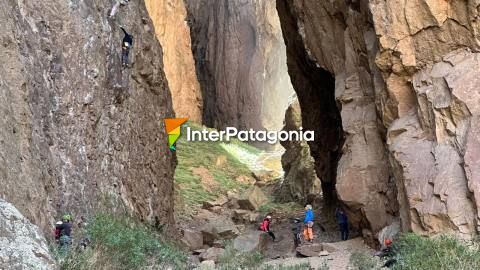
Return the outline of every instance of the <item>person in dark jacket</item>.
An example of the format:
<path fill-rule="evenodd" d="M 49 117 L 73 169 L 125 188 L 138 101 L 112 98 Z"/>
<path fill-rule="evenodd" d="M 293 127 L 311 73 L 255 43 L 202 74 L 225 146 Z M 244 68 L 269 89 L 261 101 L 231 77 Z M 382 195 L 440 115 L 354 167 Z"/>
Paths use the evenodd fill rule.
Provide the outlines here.
<path fill-rule="evenodd" d="M 345 212 L 341 209 L 337 209 L 336 212 L 336 219 L 339 226 L 340 231 L 341 235 L 341 240 L 343 241 L 348 240 L 349 233 L 348 222 L 348 218 Z"/>
<path fill-rule="evenodd" d="M 58 225 L 59 232 L 60 230 L 59 236 L 60 234 L 59 240 L 60 246 L 67 246 L 71 244 L 71 234 L 72 228 L 71 217 L 69 214 L 65 214 L 62 219 L 62 223 Z"/>
<path fill-rule="evenodd" d="M 130 35 L 122 26 L 121 28 L 124 33 L 124 37 L 122 41 L 122 66 L 127 67 L 129 66 L 129 59 L 128 61 L 129 53 L 130 50 L 133 46 L 133 35 Z"/>
<path fill-rule="evenodd" d="M 270 226 L 272 217 L 268 215 L 262 222 L 260 226 L 260 230 L 265 232 L 269 234 L 273 241 L 275 241 L 276 238 L 274 234 L 270 229 Z"/>
<path fill-rule="evenodd" d="M 294 245 L 296 249 L 301 243 L 300 236 L 300 235 L 302 232 L 302 227 L 301 220 L 297 218 L 296 217 L 293 221 L 293 225 L 292 229 L 294 241 Z"/>

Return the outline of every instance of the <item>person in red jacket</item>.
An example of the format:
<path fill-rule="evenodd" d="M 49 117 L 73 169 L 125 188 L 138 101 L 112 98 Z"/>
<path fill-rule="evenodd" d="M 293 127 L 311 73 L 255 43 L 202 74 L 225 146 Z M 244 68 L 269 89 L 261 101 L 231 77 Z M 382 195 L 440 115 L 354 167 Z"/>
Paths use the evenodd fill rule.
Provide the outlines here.
<path fill-rule="evenodd" d="M 273 241 L 275 241 L 276 238 L 274 234 L 270 229 L 270 226 L 272 218 L 269 214 L 262 222 L 260 226 L 260 230 L 265 232 L 269 234 Z"/>

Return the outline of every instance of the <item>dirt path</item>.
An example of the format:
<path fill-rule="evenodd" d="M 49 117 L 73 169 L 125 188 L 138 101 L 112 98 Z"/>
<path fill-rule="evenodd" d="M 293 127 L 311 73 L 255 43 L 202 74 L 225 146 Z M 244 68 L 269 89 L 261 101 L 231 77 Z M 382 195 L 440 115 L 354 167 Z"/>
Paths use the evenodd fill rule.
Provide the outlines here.
<path fill-rule="evenodd" d="M 292 266 L 302 264 L 310 264 L 310 268 L 317 269 L 326 263 L 330 270 L 344 270 L 348 269 L 348 264 L 351 253 L 356 250 L 370 250 L 364 243 L 362 239 L 358 237 L 347 241 L 329 243 L 326 244 L 336 250 L 334 252 L 330 252 L 328 256 L 317 257 L 299 258 L 293 257 L 271 260 L 265 264 L 271 265 L 275 265 Z"/>

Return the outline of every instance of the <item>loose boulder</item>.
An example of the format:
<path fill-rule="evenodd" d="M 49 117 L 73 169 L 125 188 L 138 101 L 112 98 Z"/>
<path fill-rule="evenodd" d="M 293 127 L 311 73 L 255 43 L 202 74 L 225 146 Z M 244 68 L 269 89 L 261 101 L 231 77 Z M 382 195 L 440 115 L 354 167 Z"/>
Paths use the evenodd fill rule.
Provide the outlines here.
<path fill-rule="evenodd" d="M 203 243 L 211 246 L 217 240 L 226 240 L 235 238 L 239 233 L 237 228 L 231 219 L 220 216 L 215 216 L 208 219 L 206 224 L 202 226 L 200 230 L 203 236 Z"/>
<path fill-rule="evenodd" d="M 268 202 L 268 200 L 264 193 L 259 187 L 255 186 L 253 186 L 244 192 L 238 199 L 238 204 L 240 208 L 240 209 L 256 211 L 260 208 L 260 206 Z"/>
<path fill-rule="evenodd" d="M 301 255 L 305 257 L 315 257 L 320 255 L 320 251 L 321 253 L 323 250 L 323 248 L 321 244 L 312 244 L 310 245 L 303 245 L 297 248 L 296 251 Z"/>
<path fill-rule="evenodd" d="M 199 257 L 201 261 L 212 261 L 217 262 L 219 257 L 223 255 L 225 251 L 223 248 L 212 247 L 201 253 Z"/>
<path fill-rule="evenodd" d="M 232 220 L 237 223 L 244 224 L 255 223 L 258 221 L 259 215 L 258 213 L 252 212 L 248 210 L 238 209 L 237 209 L 232 212 Z"/>
<path fill-rule="evenodd" d="M 189 229 L 185 229 L 183 233 L 183 237 L 182 242 L 185 243 L 190 250 L 194 250 L 199 249 L 203 247 L 203 237 L 202 232 Z"/>
<path fill-rule="evenodd" d="M 263 251 L 266 246 L 266 242 L 268 241 L 267 234 L 261 231 L 251 231 L 251 232 L 241 235 L 234 240 L 233 245 L 234 249 L 238 250 L 238 251 L 242 252 Z"/>
<path fill-rule="evenodd" d="M 56 269 L 55 262 L 49 251 L 46 240 L 40 229 L 23 216 L 12 204 L 0 199 L 0 269 L 32 269 L 47 270 Z"/>

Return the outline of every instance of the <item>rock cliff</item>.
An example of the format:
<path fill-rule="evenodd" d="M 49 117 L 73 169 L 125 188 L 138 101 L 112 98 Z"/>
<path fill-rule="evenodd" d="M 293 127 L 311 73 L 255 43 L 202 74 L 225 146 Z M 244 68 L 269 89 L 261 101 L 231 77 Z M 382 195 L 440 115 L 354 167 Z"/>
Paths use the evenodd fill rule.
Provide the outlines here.
<path fill-rule="evenodd" d="M 0 269 L 28 269 L 49 270 L 56 269 L 55 262 L 50 253 L 47 241 L 40 229 L 23 216 L 12 204 L 0 199 Z"/>
<path fill-rule="evenodd" d="M 284 170 L 284 178 L 281 187 L 281 192 L 280 196 L 282 200 L 289 201 L 293 201 L 305 204 L 310 203 L 321 198 L 321 183 L 315 172 L 314 161 L 311 155 L 307 142 L 299 141 L 286 141 L 281 143 L 285 150 L 285 152 L 282 156 L 282 166 Z M 285 115 L 285 125 L 283 130 L 289 131 L 292 130 L 299 130 L 302 126 L 302 122 L 300 106 L 296 99 L 288 108 Z"/>
<path fill-rule="evenodd" d="M 450 231 L 469 237 L 477 231 L 480 187 L 478 173 L 480 167 L 479 124 L 480 71 L 479 66 L 479 1 L 456 1 L 434 0 L 397 1 L 357 0 L 332 1 L 276 0 L 287 49 L 287 56 L 290 76 L 299 98 L 305 128 L 314 129 L 319 137 L 310 145 L 324 193 L 330 189 L 347 208 L 353 223 L 363 229 L 364 236 L 373 236 L 383 227 L 401 218 L 403 229 L 425 234 Z"/>
<path fill-rule="evenodd" d="M 190 29 L 187 23 L 187 14 L 184 2 L 183 0 L 147 0 L 145 3 L 155 28 L 157 36 L 161 44 L 163 51 L 163 60 L 165 73 L 172 96 L 174 110 L 178 117 L 187 117 L 192 121 L 202 124 L 203 101 L 199 83 L 196 76 L 195 65 L 191 47 Z"/>
<path fill-rule="evenodd" d="M 266 0 L 259 1 L 253 0 L 187 0 L 188 18 L 191 26 L 192 46 L 196 63 L 198 77 L 202 90 L 204 102 L 203 120 L 206 125 L 222 129 L 227 126 L 243 128 L 282 130 L 284 113 L 288 105 L 289 96 L 293 93 L 286 66 L 285 46 L 282 38 L 280 25 L 275 7 L 275 2 Z"/>
<path fill-rule="evenodd" d="M 0 34 L 0 110 L 3 116 L 0 121 L 0 197 L 14 204 L 32 222 L 49 231 L 56 218 L 64 212 L 71 212 L 76 224 L 99 210 L 118 211 L 126 210 L 144 220 L 167 224 L 173 222 L 173 175 L 175 159 L 168 149 L 166 135 L 162 123 L 164 117 L 173 115 L 171 98 L 163 71 L 162 52 L 143 2 L 131 1 L 126 6 L 119 6 L 116 16 L 109 18 L 110 11 L 115 1 L 106 0 L 90 1 L 72 1 L 47 0 L 43 1 L 1 1 L 0 6 L 0 21 L 4 29 Z M 123 35 L 120 24 L 134 36 L 133 48 L 130 54 L 131 68 L 122 69 L 120 58 Z"/>

